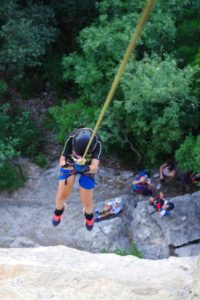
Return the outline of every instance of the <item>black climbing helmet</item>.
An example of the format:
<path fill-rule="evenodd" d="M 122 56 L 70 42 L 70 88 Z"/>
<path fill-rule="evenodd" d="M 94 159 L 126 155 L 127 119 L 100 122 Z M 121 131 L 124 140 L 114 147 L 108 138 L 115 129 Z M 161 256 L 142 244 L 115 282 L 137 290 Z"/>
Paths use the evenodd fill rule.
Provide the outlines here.
<path fill-rule="evenodd" d="M 173 210 L 175 206 L 174 205 L 172 202 L 169 202 L 166 204 L 167 210 Z"/>
<path fill-rule="evenodd" d="M 77 155 L 82 156 L 84 155 L 86 148 L 89 142 L 92 135 L 92 130 L 88 128 L 82 128 L 77 131 L 73 139 L 73 149 Z M 93 139 L 93 140 L 89 148 L 89 152 L 91 153 L 95 148 L 97 144 L 97 139 L 95 135 Z"/>

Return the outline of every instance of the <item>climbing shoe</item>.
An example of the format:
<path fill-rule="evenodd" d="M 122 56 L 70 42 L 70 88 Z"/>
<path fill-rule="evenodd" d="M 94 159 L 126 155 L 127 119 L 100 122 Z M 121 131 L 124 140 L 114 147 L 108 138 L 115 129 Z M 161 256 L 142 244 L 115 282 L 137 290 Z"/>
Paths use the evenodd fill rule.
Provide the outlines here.
<path fill-rule="evenodd" d="M 52 221 L 53 226 L 58 226 L 61 221 L 62 216 L 60 215 L 58 215 L 54 214 L 52 220 Z"/>
<path fill-rule="evenodd" d="M 93 218 L 90 220 L 89 221 L 86 217 L 85 220 L 85 225 L 87 230 L 90 231 L 93 229 L 94 223 L 94 218 Z"/>
<path fill-rule="evenodd" d="M 52 218 L 52 222 L 53 226 L 56 226 L 54 227 L 58 226 L 61 221 L 62 217 L 65 207 L 62 208 L 64 209 L 58 210 L 56 209 Z"/>

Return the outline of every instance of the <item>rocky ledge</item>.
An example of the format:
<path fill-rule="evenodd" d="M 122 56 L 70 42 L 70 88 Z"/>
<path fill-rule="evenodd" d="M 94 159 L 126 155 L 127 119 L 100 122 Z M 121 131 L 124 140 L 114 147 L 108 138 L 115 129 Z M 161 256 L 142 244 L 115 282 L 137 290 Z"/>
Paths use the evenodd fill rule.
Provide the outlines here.
<path fill-rule="evenodd" d="M 119 300 L 173 300 L 196 300 L 200 299 L 200 260 L 195 257 L 181 258 L 172 257 L 158 261 L 141 259 L 131 256 L 122 257 L 114 254 L 94 254 L 69 248 L 62 246 L 56 246 L 52 247 L 41 247 L 29 249 L 0 249 L 1 262 L 0 263 L 0 299 L 7 300 L 19 300 L 23 299 L 34 300 L 61 300 L 65 299 L 70 300 L 80 300 L 101 299 L 108 300 L 112 299 Z"/>

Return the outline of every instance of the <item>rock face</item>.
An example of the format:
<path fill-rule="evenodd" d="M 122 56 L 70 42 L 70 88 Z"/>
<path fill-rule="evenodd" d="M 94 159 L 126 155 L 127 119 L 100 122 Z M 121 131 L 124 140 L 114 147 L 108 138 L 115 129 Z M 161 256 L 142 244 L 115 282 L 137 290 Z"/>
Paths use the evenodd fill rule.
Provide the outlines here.
<path fill-rule="evenodd" d="M 139 259 L 135 257 L 131 256 L 122 257 L 114 254 L 94 254 L 69 248 L 62 246 L 46 247 L 15 249 L 0 249 L 0 299 L 5 300 L 19 300 L 23 299 L 34 300 L 48 300 L 50 299 L 61 300 L 65 299 L 70 300 L 102 299 L 107 300 L 113 299 L 118 300 L 161 300 L 195 300 L 200 299 L 199 286 L 199 272 L 194 274 L 194 269 L 198 268 L 195 257 L 183 258 L 178 258 L 172 257 L 158 261 Z M 193 283 L 193 273 L 196 277 Z"/>
<path fill-rule="evenodd" d="M 126 209 L 125 209 L 127 216 L 126 216 L 130 221 L 129 233 L 131 237 L 135 242 L 137 246 L 142 252 L 146 258 L 150 258 L 154 259 L 167 257 L 170 255 L 185 256 L 194 255 L 198 255 L 200 251 L 200 192 L 197 192 L 191 195 L 189 194 L 173 198 L 171 200 L 175 205 L 175 209 L 172 215 L 169 217 L 160 218 L 157 213 L 151 214 L 152 208 L 142 196 L 135 208 L 135 203 L 131 203 L 131 199 L 127 199 L 125 203 Z"/>
<path fill-rule="evenodd" d="M 195 268 L 193 274 L 193 295 L 192 299 L 196 300 L 200 299 L 200 258 L 199 256 L 197 263 L 196 262 Z"/>
<path fill-rule="evenodd" d="M 54 209 L 55 198 L 57 187 L 57 179 L 59 167 L 55 166 L 44 172 L 30 163 L 27 173 L 28 173 L 29 179 L 25 187 L 10 195 L 4 194 L 0 194 L 1 225 L 0 228 L 0 247 L 33 247 L 39 245 L 45 246 L 62 244 L 71 247 L 94 252 L 99 252 L 102 250 L 108 250 L 112 251 L 116 248 L 126 249 L 129 245 L 129 241 L 125 234 L 125 226 L 121 218 L 116 218 L 96 225 L 92 232 L 87 232 L 84 225 L 84 218 L 82 212 L 82 207 L 80 201 L 78 181 L 75 184 L 74 189 L 70 196 L 61 224 L 56 228 L 51 225 L 51 220 Z M 95 207 L 101 207 L 104 201 L 119 194 L 119 189 L 114 189 L 111 183 L 114 173 L 112 169 L 104 170 L 97 177 L 97 185 L 95 191 Z M 122 183 L 123 177 L 117 174 L 119 188 L 121 187 L 120 179 Z M 99 176 L 103 176 L 105 182 L 99 183 Z M 106 175 L 110 180 L 105 181 Z M 127 179 L 127 172 L 124 178 Z M 102 175 L 105 171 L 105 176 Z"/>
<path fill-rule="evenodd" d="M 51 246 L 62 245 L 92 252 L 111 251 L 117 249 L 129 249 L 132 240 L 143 254 L 144 258 L 157 259 L 166 258 L 171 255 L 180 256 L 200 255 L 200 191 L 193 194 L 189 194 L 171 199 L 175 204 L 175 209 L 171 217 L 165 217 L 161 219 L 157 213 L 151 215 L 152 208 L 148 204 L 148 198 L 140 196 L 134 195 L 131 190 L 131 181 L 133 174 L 128 171 L 121 172 L 108 168 L 102 167 L 96 177 L 97 184 L 95 189 L 94 200 L 95 208 L 102 207 L 104 201 L 119 196 L 123 199 L 124 208 L 119 217 L 95 224 L 93 232 L 87 232 L 84 226 L 84 219 L 80 202 L 78 181 L 75 184 L 74 189 L 70 196 L 61 224 L 56 228 L 52 226 L 51 219 L 54 208 L 54 204 L 57 186 L 58 165 L 53 165 L 49 170 L 43 171 L 31 163 L 25 164 L 26 172 L 29 177 L 25 187 L 12 194 L 0 193 L 0 200 L 1 223 L 0 230 L 0 247 L 26 247 Z"/>

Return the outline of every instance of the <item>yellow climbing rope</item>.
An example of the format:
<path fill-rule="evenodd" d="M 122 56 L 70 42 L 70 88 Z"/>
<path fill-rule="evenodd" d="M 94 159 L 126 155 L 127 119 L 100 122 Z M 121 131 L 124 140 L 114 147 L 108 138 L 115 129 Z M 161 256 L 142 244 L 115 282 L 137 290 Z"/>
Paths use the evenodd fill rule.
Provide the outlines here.
<path fill-rule="evenodd" d="M 96 124 L 89 142 L 88 143 L 87 147 L 83 156 L 83 162 L 95 135 L 101 123 L 107 108 L 109 105 L 118 86 L 122 75 L 128 62 L 128 60 L 131 54 L 135 48 L 136 47 L 136 43 L 140 36 L 143 28 L 155 4 L 156 0 L 148 0 L 144 8 L 137 25 L 134 33 L 125 53 L 123 59 L 116 75 L 113 82 L 110 90 L 108 94 Z"/>

